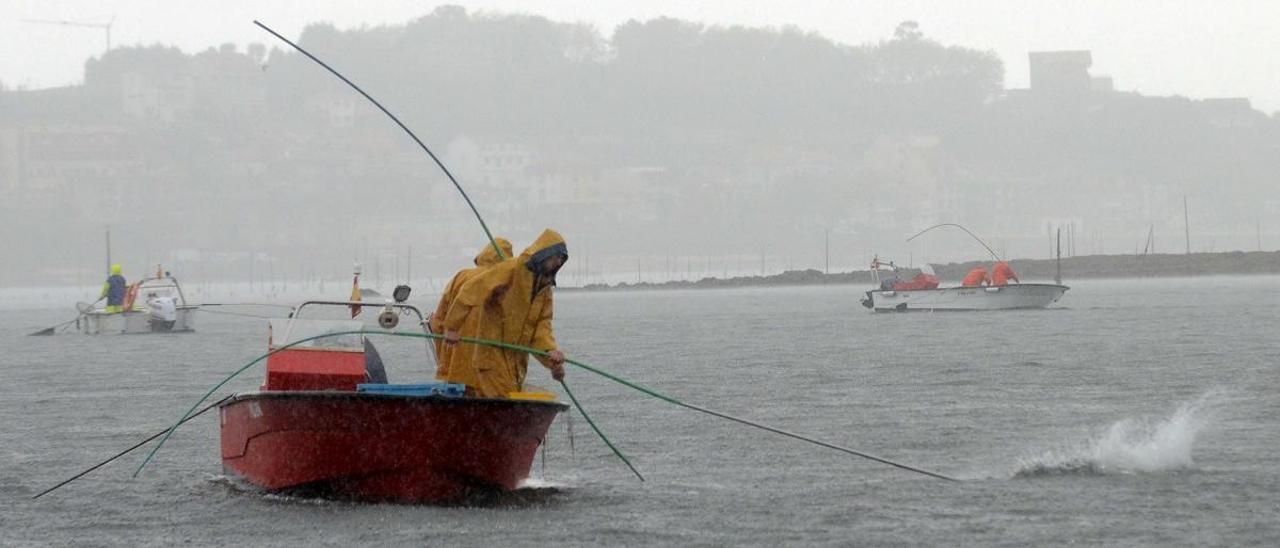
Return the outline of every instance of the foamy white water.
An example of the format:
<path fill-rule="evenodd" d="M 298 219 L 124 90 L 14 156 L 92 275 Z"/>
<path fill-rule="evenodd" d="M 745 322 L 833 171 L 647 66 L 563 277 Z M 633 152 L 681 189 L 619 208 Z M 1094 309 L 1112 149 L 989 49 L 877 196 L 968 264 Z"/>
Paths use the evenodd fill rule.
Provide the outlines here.
<path fill-rule="evenodd" d="M 1213 416 L 1212 407 L 1217 400 L 1219 392 L 1213 391 L 1180 406 L 1169 416 L 1163 418 L 1147 417 L 1121 419 L 1108 427 L 1100 434 L 1073 448 L 1049 451 L 1035 457 L 1022 459 L 1015 475 L 1022 477 L 1071 473 L 1113 473 L 1158 472 L 1194 467 L 1193 450 L 1198 434 L 1208 425 Z"/>

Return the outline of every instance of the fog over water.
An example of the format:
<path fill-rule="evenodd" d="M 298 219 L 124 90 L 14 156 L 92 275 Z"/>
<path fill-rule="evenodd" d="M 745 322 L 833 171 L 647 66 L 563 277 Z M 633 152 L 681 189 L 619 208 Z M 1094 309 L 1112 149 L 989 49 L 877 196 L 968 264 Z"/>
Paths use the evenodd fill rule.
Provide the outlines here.
<path fill-rule="evenodd" d="M 406 8 L 396 3 L 371 11 L 372 25 L 324 23 L 353 16 L 322 6 L 312 20 L 297 12 L 279 13 L 283 32 L 338 68 L 397 113 L 458 177 L 495 233 L 524 246 L 545 226 L 564 232 L 574 256 L 569 269 L 582 283 L 864 268 L 876 254 L 905 263 L 973 260 L 986 254 L 962 233 L 940 231 L 907 244 L 905 237 L 938 222 L 964 223 L 1006 257 L 1047 258 L 1061 229 L 1068 255 L 1275 249 L 1280 238 L 1278 184 L 1280 121 L 1258 107 L 1274 102 L 1245 88 L 1212 96 L 1157 86 L 1135 87 L 1087 43 L 1033 43 L 1037 51 L 989 50 L 1009 29 L 959 38 L 946 14 L 903 18 L 857 34 L 789 24 L 813 15 L 779 14 L 774 22 L 741 22 L 738 10 L 616 20 L 589 12 L 577 16 L 459 6 Z M 128 8 L 109 52 L 88 50 L 73 85 L 49 88 L 23 84 L 22 69 L 0 78 L 0 252 L 7 264 L 0 285 L 94 285 L 105 270 L 105 231 L 111 229 L 113 258 L 133 277 L 160 264 L 189 281 L 294 282 L 343 279 L 357 260 L 380 279 L 445 278 L 466 262 L 486 238 L 443 172 L 377 109 L 300 54 L 250 24 L 253 9 L 233 3 L 222 16 L 245 19 L 222 39 L 176 48 L 145 36 L 169 36 Z M 62 12 L 42 18 L 36 4 L 7 9 L 24 33 L 101 35 L 105 28 L 40 23 L 78 18 Z M 1215 44 L 1213 31 L 1187 25 L 1181 14 L 1169 19 Z M 1240 18 L 1256 6 L 1245 2 L 1212 17 Z M 1176 30 L 1157 28 L 1148 32 L 1155 41 Z M 1109 56 L 1125 57 L 1103 38 Z"/>

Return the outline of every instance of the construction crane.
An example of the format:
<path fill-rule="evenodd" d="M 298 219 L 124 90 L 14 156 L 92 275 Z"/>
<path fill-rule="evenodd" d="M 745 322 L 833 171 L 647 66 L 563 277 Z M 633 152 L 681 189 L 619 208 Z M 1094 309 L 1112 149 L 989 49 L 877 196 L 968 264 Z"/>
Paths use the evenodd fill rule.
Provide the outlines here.
<path fill-rule="evenodd" d="M 23 19 L 22 22 L 37 24 L 47 24 L 67 26 L 93 28 L 103 29 L 105 33 L 106 52 L 111 49 L 111 28 L 115 19 L 114 15 L 107 23 L 95 23 L 75 21 L 61 20 Z"/>

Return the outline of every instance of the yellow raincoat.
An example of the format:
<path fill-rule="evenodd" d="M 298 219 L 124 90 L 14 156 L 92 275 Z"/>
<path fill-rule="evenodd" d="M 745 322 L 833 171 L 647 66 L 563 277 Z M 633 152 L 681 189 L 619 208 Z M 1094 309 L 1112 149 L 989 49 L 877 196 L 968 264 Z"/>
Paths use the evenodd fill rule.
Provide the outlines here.
<path fill-rule="evenodd" d="M 463 285 L 472 278 L 501 260 L 492 244 L 485 246 L 474 259 L 475 267 L 462 270 L 457 273 L 446 287 L 435 312 L 431 317 L 429 326 L 433 333 L 442 334 L 444 322 L 449 310 Z M 436 375 L 437 379 L 443 380 L 447 378 L 449 361 L 455 347 L 445 344 L 437 338 L 434 342 L 436 349 L 436 353 L 438 366 Z M 509 258 L 513 257 L 512 245 L 509 241 L 498 236 L 494 241 L 502 251 L 503 257 Z"/>
<path fill-rule="evenodd" d="M 544 261 L 557 256 L 568 257 L 564 239 L 555 231 L 547 229 L 520 256 L 500 262 L 474 277 L 463 285 L 444 321 L 444 329 L 459 331 L 461 336 L 497 340 L 549 352 L 558 349 L 552 328 L 554 271 L 537 273 Z M 446 381 L 468 385 L 479 397 L 506 397 L 509 393 L 523 390 L 528 360 L 527 353 L 459 342 L 451 356 Z"/>

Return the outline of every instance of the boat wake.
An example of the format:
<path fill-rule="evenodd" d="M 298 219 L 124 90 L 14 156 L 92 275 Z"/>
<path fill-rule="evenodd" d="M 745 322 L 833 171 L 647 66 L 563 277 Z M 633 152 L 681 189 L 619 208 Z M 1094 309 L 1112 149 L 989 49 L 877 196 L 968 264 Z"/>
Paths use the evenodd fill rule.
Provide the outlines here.
<path fill-rule="evenodd" d="M 571 489 L 567 484 L 540 479 L 530 478 L 514 490 L 505 492 L 491 491 L 478 491 L 467 495 L 461 499 L 436 504 L 436 506 L 494 507 L 521 507 L 543 505 L 550 503 L 563 493 Z M 269 492 L 247 482 L 230 476 L 209 474 L 205 478 L 205 483 L 232 496 L 246 496 L 257 497 L 267 501 L 286 504 L 320 505 L 337 504 L 365 504 L 353 499 L 334 495 L 323 491 L 307 489 L 297 489 L 280 492 Z"/>
<path fill-rule="evenodd" d="M 1182 405 L 1170 416 L 1162 419 L 1146 418 L 1121 420 L 1111 425 L 1103 432 L 1078 446 L 1046 452 L 1040 455 L 1020 460 L 1013 478 L 1029 478 L 1076 475 L 1089 476 L 1122 473 L 1149 473 L 1181 470 L 1193 468 L 1192 450 L 1197 436 L 1212 419 L 1215 393 L 1211 392 L 1191 402 Z"/>

